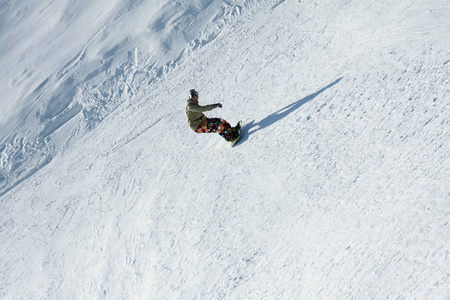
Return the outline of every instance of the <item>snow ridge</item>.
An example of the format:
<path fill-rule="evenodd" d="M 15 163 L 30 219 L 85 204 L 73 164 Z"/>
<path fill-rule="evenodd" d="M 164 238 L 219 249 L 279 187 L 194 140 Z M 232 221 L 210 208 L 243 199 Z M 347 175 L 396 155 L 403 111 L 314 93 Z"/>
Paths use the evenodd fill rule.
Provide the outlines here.
<path fill-rule="evenodd" d="M 194 51 L 197 47 L 206 45 L 214 39 L 227 21 L 239 15 L 241 6 L 214 1 L 191 4 L 180 2 L 160 4 L 160 17 L 155 21 L 150 21 L 149 28 L 139 33 L 132 33 L 121 44 L 109 44 L 116 36 L 111 34 L 112 30 L 123 25 L 123 22 L 112 21 L 124 18 L 127 23 L 133 15 L 141 15 L 140 11 L 147 8 L 141 4 L 125 4 L 121 9 L 117 8 L 110 10 L 117 13 L 108 17 L 73 59 L 59 70 L 56 70 L 56 75 L 47 78 L 22 102 L 34 103 L 22 117 L 15 130 L 4 136 L 0 150 L 2 159 L 0 166 L 0 196 L 15 187 L 51 161 L 55 155 L 54 139 L 50 136 L 75 118 L 67 136 L 71 138 L 94 127 L 118 107 L 135 99 L 137 91 L 143 86 L 152 85 L 174 68 L 183 57 L 185 52 Z M 126 51 L 130 44 L 130 39 L 135 40 L 137 44 L 150 41 L 157 38 L 159 47 L 141 57 L 137 47 Z M 147 51 L 147 44 L 141 51 Z M 213 15 L 212 23 L 208 22 Z M 66 140 L 61 143 L 71 143 Z"/>

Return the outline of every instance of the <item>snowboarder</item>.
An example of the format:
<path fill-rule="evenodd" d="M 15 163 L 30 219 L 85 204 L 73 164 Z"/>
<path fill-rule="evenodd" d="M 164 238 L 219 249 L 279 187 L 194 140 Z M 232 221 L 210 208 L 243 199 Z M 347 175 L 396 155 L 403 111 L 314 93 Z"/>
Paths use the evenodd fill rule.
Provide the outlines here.
<path fill-rule="evenodd" d="M 227 141 L 232 143 L 236 141 L 239 136 L 240 123 L 237 124 L 236 127 L 231 127 L 228 122 L 221 118 L 208 118 L 202 113 L 204 112 L 212 110 L 218 107 L 223 108 L 221 103 L 212 104 L 204 106 L 199 105 L 198 96 L 199 98 L 198 92 L 193 88 L 190 92 L 191 97 L 187 100 L 186 113 L 186 117 L 189 125 L 191 129 L 197 133 L 204 133 L 217 132 L 221 136 Z"/>

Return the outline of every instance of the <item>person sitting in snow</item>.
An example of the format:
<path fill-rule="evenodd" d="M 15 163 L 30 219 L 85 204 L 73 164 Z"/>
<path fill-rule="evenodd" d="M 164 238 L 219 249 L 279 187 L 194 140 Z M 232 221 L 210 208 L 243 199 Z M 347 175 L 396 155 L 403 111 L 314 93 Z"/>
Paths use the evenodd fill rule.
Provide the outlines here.
<path fill-rule="evenodd" d="M 221 118 L 208 118 L 202 113 L 211 110 L 218 107 L 222 108 L 222 104 L 218 103 L 204 106 L 199 105 L 198 97 L 199 98 L 198 92 L 193 88 L 190 92 L 191 97 L 187 100 L 186 113 L 186 117 L 189 125 L 191 129 L 197 133 L 206 133 L 217 132 L 221 136 L 228 142 L 234 142 L 238 137 L 239 122 L 236 127 L 231 127 L 228 122 Z"/>

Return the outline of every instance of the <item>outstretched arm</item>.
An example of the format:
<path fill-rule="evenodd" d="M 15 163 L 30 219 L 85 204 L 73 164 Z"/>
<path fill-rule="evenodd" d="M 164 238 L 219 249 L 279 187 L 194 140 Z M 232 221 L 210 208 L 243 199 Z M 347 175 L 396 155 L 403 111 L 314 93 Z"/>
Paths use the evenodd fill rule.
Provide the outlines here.
<path fill-rule="evenodd" d="M 213 110 L 216 106 L 216 104 L 214 104 L 203 106 L 196 104 L 191 103 L 191 104 L 188 105 L 189 110 L 195 112 L 203 112 Z"/>

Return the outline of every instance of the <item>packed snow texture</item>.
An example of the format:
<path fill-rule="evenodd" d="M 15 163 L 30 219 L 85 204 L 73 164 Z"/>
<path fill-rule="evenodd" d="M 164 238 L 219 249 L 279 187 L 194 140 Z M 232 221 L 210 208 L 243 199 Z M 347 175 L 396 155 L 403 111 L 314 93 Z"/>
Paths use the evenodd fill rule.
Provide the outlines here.
<path fill-rule="evenodd" d="M 411 0 L 363 1 L 274 0 L 76 1 L 5 1 L 0 4 L 0 98 L 2 110 L 0 117 L 0 298 L 5 299 L 378 299 L 390 298 L 445 299 L 450 297 L 450 69 L 450 1 Z M 208 117 L 222 117 L 233 125 L 243 119 L 242 138 L 233 148 L 217 134 L 197 134 L 189 129 L 183 112 L 191 88 L 199 90 L 200 104 L 223 103 L 223 107 L 206 113 Z"/>

